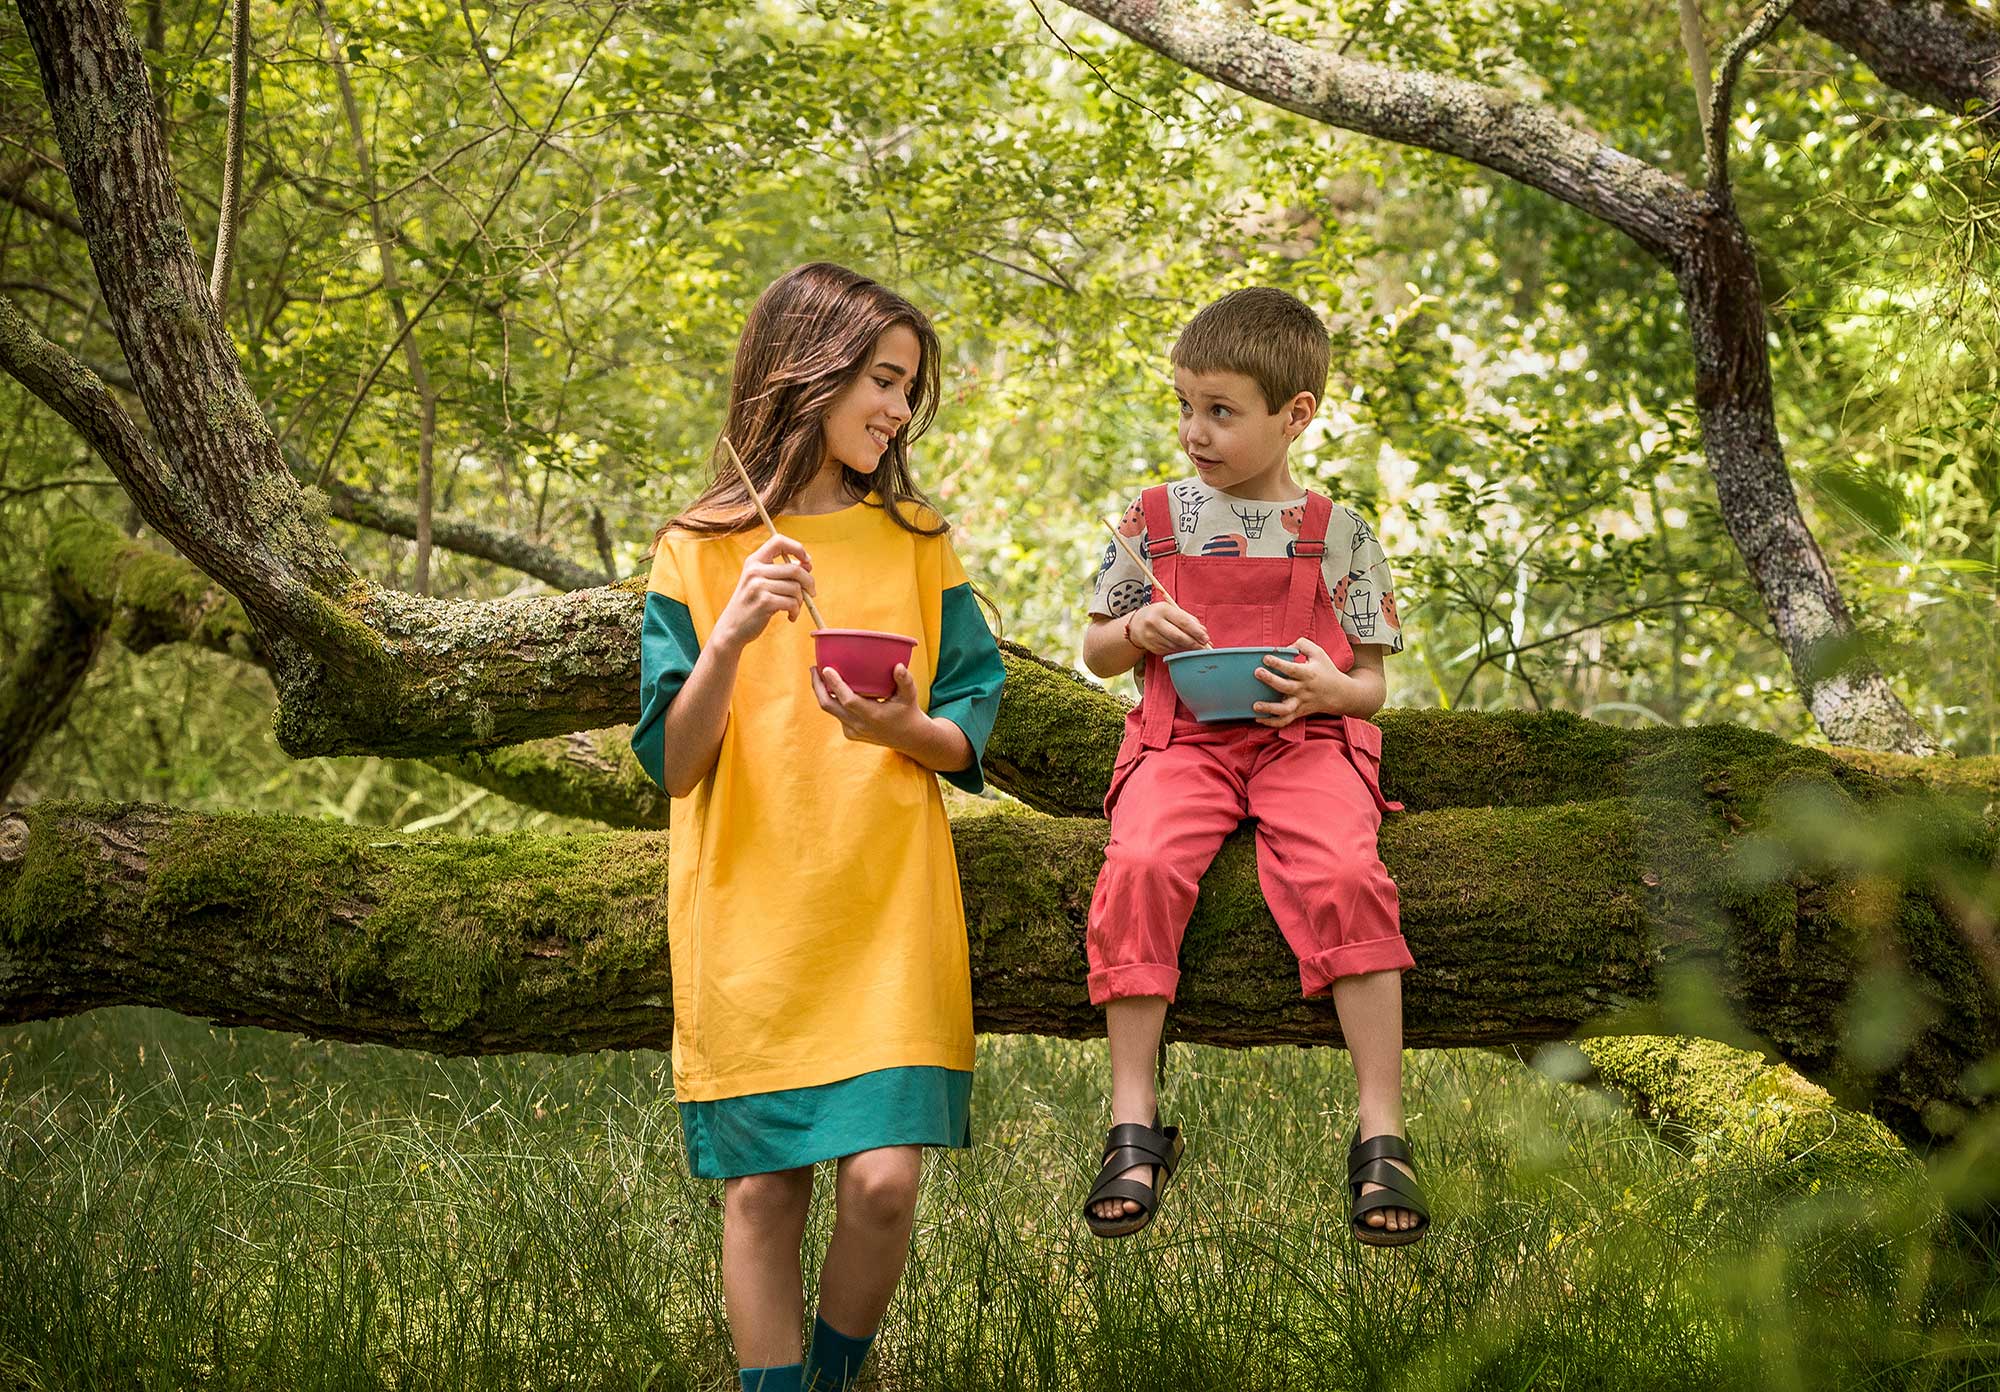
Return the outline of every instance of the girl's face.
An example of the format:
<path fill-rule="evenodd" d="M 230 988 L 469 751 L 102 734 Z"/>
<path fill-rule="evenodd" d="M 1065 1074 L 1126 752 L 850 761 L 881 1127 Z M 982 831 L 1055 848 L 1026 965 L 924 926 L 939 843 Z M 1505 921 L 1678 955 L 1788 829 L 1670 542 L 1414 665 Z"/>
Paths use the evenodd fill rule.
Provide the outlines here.
<path fill-rule="evenodd" d="M 910 393 L 915 390 L 921 349 L 916 332 L 900 323 L 887 329 L 876 342 L 867 365 L 843 390 L 829 409 L 823 425 L 827 458 L 863 474 L 873 474 L 890 442 L 911 418 Z"/>

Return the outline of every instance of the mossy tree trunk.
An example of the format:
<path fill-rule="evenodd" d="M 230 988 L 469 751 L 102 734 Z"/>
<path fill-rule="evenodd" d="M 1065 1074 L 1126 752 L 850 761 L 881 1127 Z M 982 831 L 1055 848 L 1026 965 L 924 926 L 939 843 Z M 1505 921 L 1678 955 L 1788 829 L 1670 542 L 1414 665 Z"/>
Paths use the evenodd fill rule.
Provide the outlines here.
<path fill-rule="evenodd" d="M 395 835 L 274 817 L 211 817 L 164 809 L 38 805 L 0 830 L 0 1019 L 29 1020 L 125 1001 L 160 1005 L 217 1020 L 453 1052 L 661 1045 L 669 1036 L 664 832 L 490 839 Z M 1746 869 L 1737 828 L 1799 791 L 1839 800 L 1852 773 L 1784 747 L 1710 768 L 1704 787 L 1536 807 L 1453 808 L 1393 817 L 1382 830 L 1383 857 L 1400 884 L 1404 926 L 1422 969 L 1406 977 L 1408 1040 L 1414 1046 L 1488 1045 L 1679 1028 L 1753 1036 L 1798 1070 L 1912 1138 L 1982 1100 L 1965 1092 L 1968 1069 L 2000 1047 L 2000 998 L 1941 892 L 1799 864 L 1779 873 Z M 958 819 L 955 832 L 972 944 L 977 1020 L 984 1029 L 1081 1037 L 1102 1032 L 1102 1016 L 1085 998 L 1082 925 L 1107 831 L 1101 820 L 999 812 Z M 1299 1000 L 1297 969 L 1260 898 L 1250 837 L 1239 832 L 1207 874 L 1185 946 L 1174 1037 L 1230 1045 L 1339 1042 L 1330 1004 Z M 1905 993 L 1928 1004 L 1863 1054 L 1843 1046 L 1852 997 L 1890 965 Z M 1935 854 L 1954 847 L 1966 864 L 1991 863 L 1992 833 L 1920 798 L 1902 810 Z"/>

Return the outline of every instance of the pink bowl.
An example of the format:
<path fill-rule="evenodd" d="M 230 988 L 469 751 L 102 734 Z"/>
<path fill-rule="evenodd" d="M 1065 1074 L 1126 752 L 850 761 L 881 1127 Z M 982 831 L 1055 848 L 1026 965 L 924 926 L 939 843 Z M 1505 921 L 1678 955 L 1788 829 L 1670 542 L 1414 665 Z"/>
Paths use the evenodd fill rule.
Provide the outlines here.
<path fill-rule="evenodd" d="M 900 663 L 907 664 L 917 643 L 914 638 L 886 632 L 848 629 L 819 629 L 813 631 L 817 666 L 834 668 L 856 694 L 883 699 L 895 695 L 894 668 Z"/>

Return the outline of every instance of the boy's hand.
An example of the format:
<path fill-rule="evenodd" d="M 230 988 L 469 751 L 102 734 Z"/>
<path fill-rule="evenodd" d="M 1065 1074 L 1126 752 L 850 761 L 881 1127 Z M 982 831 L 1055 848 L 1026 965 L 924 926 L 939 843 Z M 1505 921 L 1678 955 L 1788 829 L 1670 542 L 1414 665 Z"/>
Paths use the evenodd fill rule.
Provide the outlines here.
<path fill-rule="evenodd" d="M 1194 615 L 1168 602 L 1157 601 L 1132 612 L 1125 630 L 1131 642 L 1144 651 L 1162 655 L 1209 646 L 1210 641 L 1205 629 Z"/>
<path fill-rule="evenodd" d="M 1291 645 L 1302 653 L 1302 661 L 1292 663 L 1270 654 L 1254 675 L 1282 698 L 1254 703 L 1258 724 L 1273 728 L 1283 727 L 1304 716 L 1319 714 L 1343 714 L 1355 706 L 1360 684 L 1338 668 L 1325 650 L 1308 638 L 1301 638 Z"/>
<path fill-rule="evenodd" d="M 898 664 L 894 670 L 895 694 L 883 700 L 856 694 L 832 667 L 813 667 L 812 688 L 820 708 L 838 719 L 848 740 L 870 743 L 908 753 L 930 717 L 918 708 L 914 683 L 905 664 Z"/>

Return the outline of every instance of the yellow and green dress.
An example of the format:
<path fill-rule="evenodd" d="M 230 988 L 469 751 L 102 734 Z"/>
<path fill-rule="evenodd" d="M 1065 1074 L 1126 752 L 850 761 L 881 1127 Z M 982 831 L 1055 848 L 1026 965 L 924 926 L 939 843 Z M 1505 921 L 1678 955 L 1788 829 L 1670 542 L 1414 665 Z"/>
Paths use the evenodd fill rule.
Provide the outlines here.
<path fill-rule="evenodd" d="M 955 857 L 937 776 L 900 752 L 846 739 L 837 720 L 818 707 L 810 686 L 813 644 L 806 619 L 776 618 L 742 653 L 716 766 L 692 792 L 672 802 L 669 901 L 674 1020 L 673 1076 L 692 1173 L 709 1179 L 772 1172 L 887 1145 L 968 1146 L 973 1044 L 967 936 Z M 820 609 L 835 626 L 897 632 L 919 639 L 909 667 L 923 709 L 960 726 L 975 753 L 967 769 L 943 776 L 975 793 L 1004 675 L 996 646 L 949 540 L 903 530 L 876 497 L 827 515 L 781 515 L 778 528 L 811 551 Z M 667 532 L 654 554 L 641 639 L 642 709 L 631 743 L 648 773 L 663 782 L 662 720 L 735 588 L 745 559 L 766 537 L 761 530 L 723 537 Z"/>

